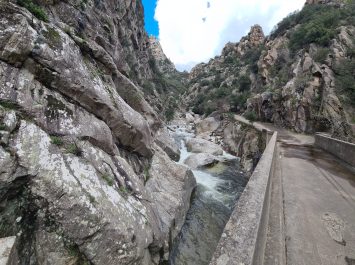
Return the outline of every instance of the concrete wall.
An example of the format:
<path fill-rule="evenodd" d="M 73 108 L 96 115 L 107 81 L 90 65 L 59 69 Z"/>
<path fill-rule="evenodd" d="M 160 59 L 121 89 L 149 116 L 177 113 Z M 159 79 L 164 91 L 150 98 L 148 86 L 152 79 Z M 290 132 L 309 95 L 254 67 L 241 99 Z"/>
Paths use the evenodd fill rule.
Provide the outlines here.
<path fill-rule="evenodd" d="M 213 257 L 209 265 L 259 265 L 263 264 L 266 240 L 269 214 L 271 185 L 270 181 L 275 159 L 276 148 L 277 132 L 275 132 L 269 142 L 261 158 L 242 195 L 238 201 L 232 214 L 224 230 Z"/>
<path fill-rule="evenodd" d="M 320 134 L 315 134 L 315 145 L 334 155 L 340 159 L 346 162 L 352 166 L 355 167 L 355 144 L 354 144 L 336 139 L 332 138 L 327 135 L 318 133 Z"/>

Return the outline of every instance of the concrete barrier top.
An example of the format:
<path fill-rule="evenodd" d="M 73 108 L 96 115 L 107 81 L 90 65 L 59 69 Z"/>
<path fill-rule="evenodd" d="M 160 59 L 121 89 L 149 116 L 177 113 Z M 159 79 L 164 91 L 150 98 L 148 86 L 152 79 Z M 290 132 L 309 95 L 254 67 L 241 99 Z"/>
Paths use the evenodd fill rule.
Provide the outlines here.
<path fill-rule="evenodd" d="M 264 240 L 262 230 L 266 229 L 264 219 L 268 217 L 268 207 L 265 207 L 265 203 L 269 198 L 269 184 L 271 171 L 273 162 L 277 137 L 277 131 L 273 135 L 262 156 L 242 195 L 238 201 L 234 210 L 224 230 L 213 257 L 209 265 L 246 265 L 253 264 L 257 256 L 262 253 L 257 253 L 259 249 L 257 244 Z"/>
<path fill-rule="evenodd" d="M 341 140 L 333 138 L 330 136 L 326 134 L 320 133 L 316 133 L 315 138 L 315 145 L 332 154 L 340 159 L 344 161 L 353 167 L 355 167 L 355 144 Z"/>

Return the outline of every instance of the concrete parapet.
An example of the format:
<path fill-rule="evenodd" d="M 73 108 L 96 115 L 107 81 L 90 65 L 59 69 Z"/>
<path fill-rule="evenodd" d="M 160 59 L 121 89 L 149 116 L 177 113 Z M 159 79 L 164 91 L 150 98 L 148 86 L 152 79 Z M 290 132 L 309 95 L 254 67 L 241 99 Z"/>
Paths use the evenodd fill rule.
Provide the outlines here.
<path fill-rule="evenodd" d="M 315 145 L 332 154 L 354 167 L 355 167 L 355 144 L 354 144 L 336 139 L 329 136 L 325 134 L 317 133 L 315 136 Z"/>
<path fill-rule="evenodd" d="M 209 265 L 259 265 L 263 264 L 268 224 L 270 197 L 270 177 L 273 171 L 275 151 L 277 136 L 277 132 L 275 132 L 272 137 L 267 146 L 262 157 L 259 162 L 242 195 L 238 201 L 232 214 L 224 230 L 213 257 Z"/>

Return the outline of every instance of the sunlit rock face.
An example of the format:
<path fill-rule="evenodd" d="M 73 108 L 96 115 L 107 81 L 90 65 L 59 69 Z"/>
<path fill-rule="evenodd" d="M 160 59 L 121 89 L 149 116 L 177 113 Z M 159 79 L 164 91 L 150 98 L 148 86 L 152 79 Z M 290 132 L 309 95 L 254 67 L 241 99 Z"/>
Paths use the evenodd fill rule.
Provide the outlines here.
<path fill-rule="evenodd" d="M 148 37 L 143 27 L 143 10 L 141 1 L 73 1 L 1 1 L 0 6 L 0 230 L 0 237 L 17 236 L 12 264 L 158 264 L 168 257 L 171 243 L 181 227 L 189 205 L 191 192 L 195 185 L 191 171 L 175 164 L 172 159 L 178 160 L 180 151 L 164 126 L 160 117 L 146 100 L 140 85 L 144 80 L 153 78 L 155 73 L 149 61 L 153 59 Z"/>

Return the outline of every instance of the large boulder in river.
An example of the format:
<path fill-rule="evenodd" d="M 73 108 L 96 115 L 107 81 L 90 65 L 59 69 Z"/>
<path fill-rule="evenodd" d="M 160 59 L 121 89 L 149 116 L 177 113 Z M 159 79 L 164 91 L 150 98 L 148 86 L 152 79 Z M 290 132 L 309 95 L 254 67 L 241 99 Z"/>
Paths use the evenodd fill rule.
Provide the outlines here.
<path fill-rule="evenodd" d="M 158 222 L 160 231 L 155 233 L 155 241 L 150 247 L 152 248 L 161 249 L 163 248 L 165 253 L 164 260 L 167 261 L 169 253 L 169 245 L 179 233 L 184 223 L 186 216 L 186 214 L 190 206 L 190 201 L 192 190 L 196 187 L 196 182 L 191 170 L 170 160 L 167 154 L 160 148 L 156 147 L 155 156 L 154 154 L 151 167 L 148 172 L 149 174 L 145 188 L 152 198 L 150 202 Z"/>
<path fill-rule="evenodd" d="M 219 160 L 216 156 L 206 153 L 197 153 L 189 156 L 184 162 L 184 164 L 188 165 L 190 168 L 195 169 L 201 168 L 204 167 L 212 166 L 220 161 Z"/>
<path fill-rule="evenodd" d="M 186 145 L 189 152 L 198 153 L 206 153 L 214 155 L 222 155 L 223 153 L 223 149 L 218 145 L 206 140 L 199 138 L 192 138 L 187 141 Z"/>
<path fill-rule="evenodd" d="M 180 151 L 178 146 L 175 141 L 171 137 L 167 128 L 163 128 L 157 132 L 156 139 L 156 143 L 166 152 L 169 157 L 175 161 L 179 161 L 180 157 Z"/>

